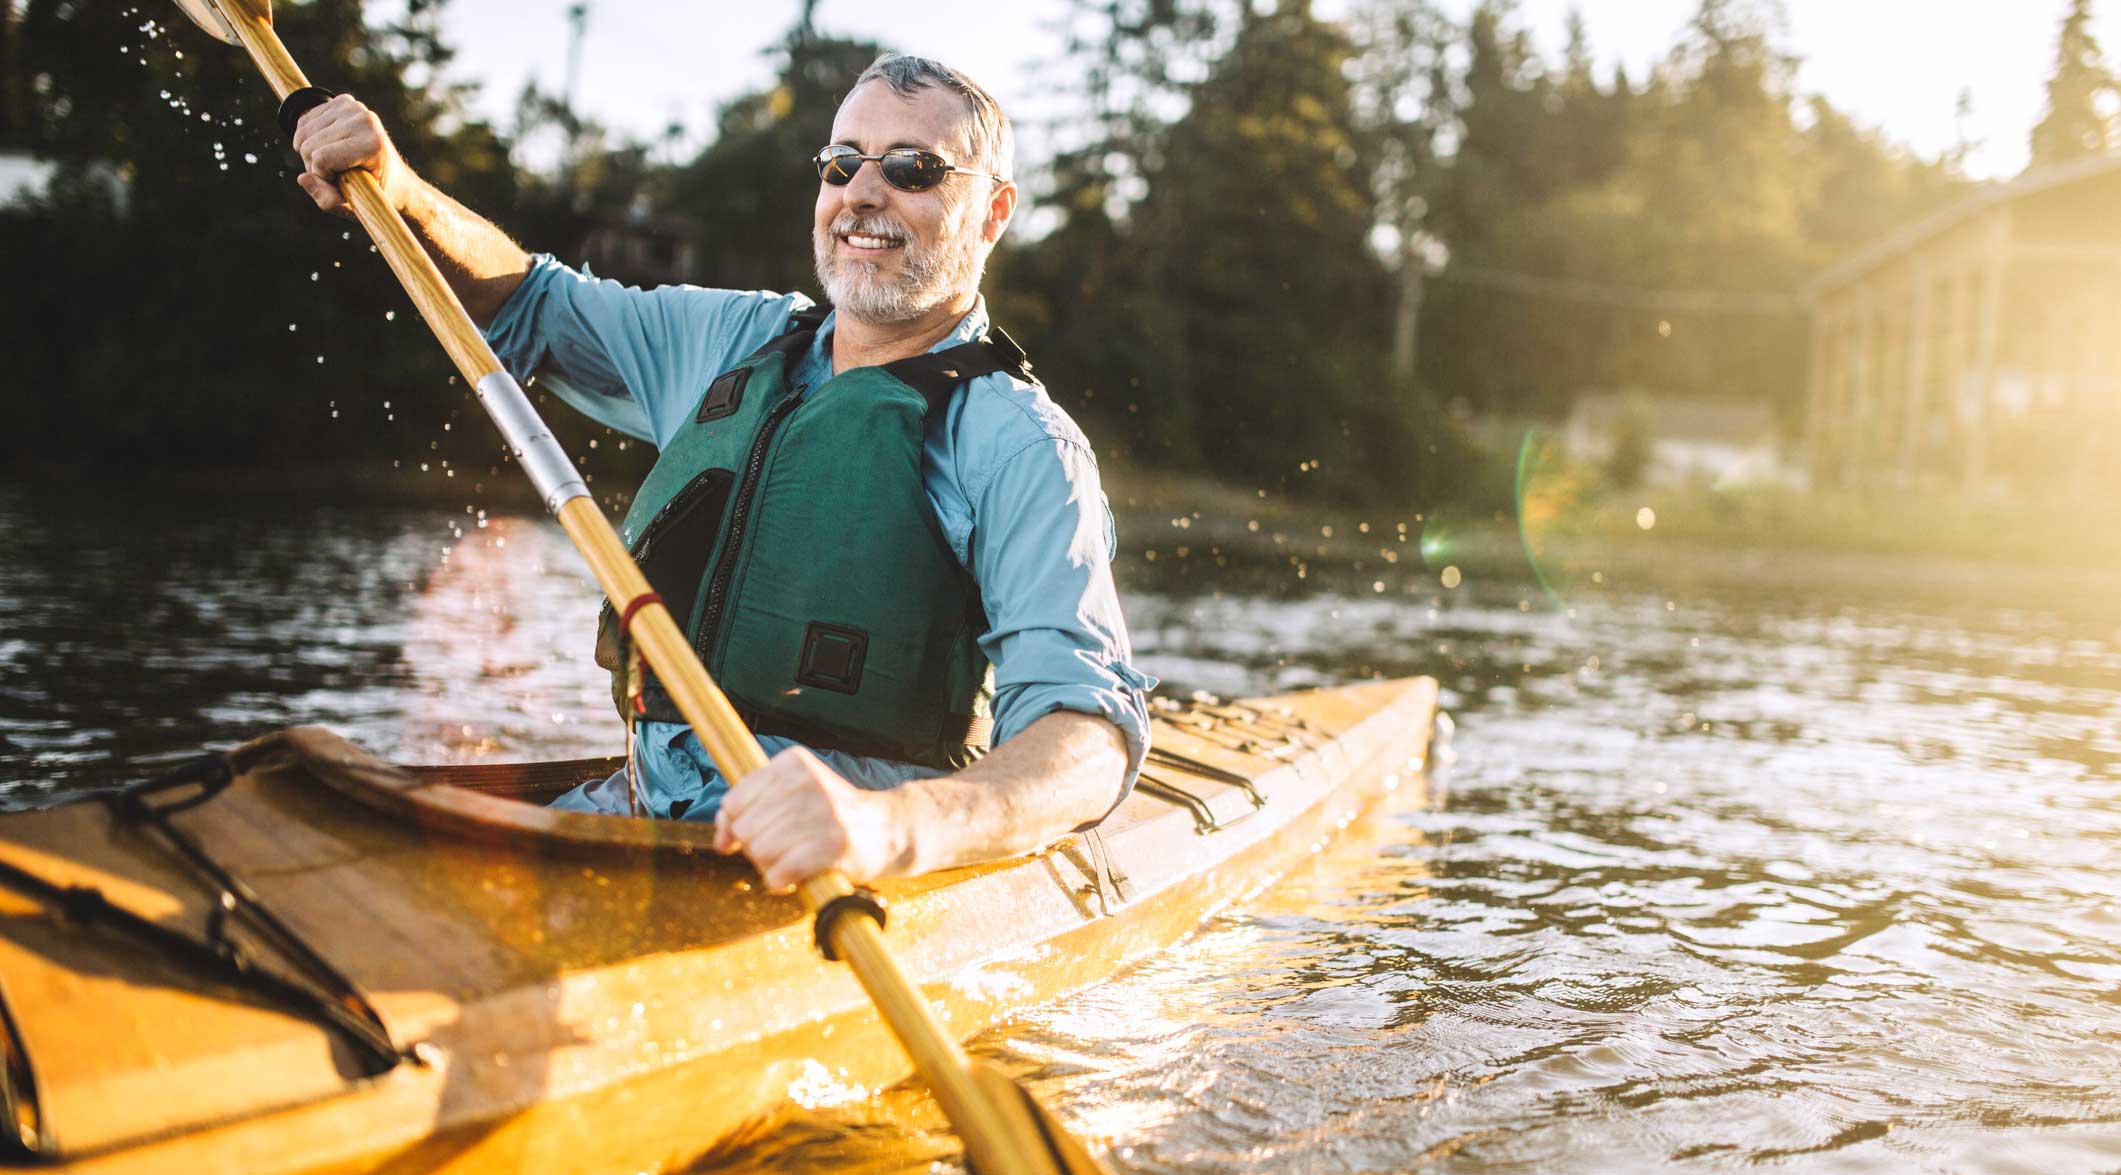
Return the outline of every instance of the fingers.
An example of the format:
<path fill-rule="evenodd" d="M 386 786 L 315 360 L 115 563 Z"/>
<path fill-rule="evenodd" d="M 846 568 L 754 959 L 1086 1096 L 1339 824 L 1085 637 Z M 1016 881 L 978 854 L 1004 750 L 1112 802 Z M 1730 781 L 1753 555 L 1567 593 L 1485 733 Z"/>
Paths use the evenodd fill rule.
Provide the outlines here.
<path fill-rule="evenodd" d="M 296 181 L 323 212 L 344 216 L 349 210 L 341 193 L 334 182 L 321 179 L 305 171 L 297 175 Z"/>
<path fill-rule="evenodd" d="M 351 96 L 341 94 L 305 113 L 297 124 L 292 144 L 304 167 L 296 180 L 324 212 L 345 212 L 345 202 L 336 181 L 341 173 L 356 169 L 368 170 L 382 178 L 392 159 L 388 138 L 375 114 Z"/>
<path fill-rule="evenodd" d="M 855 834 L 866 825 L 856 810 L 861 806 L 860 794 L 807 751 L 791 747 L 737 784 L 725 797 L 716 822 L 716 848 L 725 852 L 741 851 L 751 859 L 769 889 L 787 889 L 826 869 L 851 868 L 858 857 Z"/>

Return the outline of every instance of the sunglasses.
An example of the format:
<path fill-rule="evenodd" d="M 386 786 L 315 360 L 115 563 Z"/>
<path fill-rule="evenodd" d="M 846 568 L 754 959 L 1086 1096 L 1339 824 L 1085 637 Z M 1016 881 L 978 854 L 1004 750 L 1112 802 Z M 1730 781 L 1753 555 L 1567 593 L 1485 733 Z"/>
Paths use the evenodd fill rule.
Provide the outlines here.
<path fill-rule="evenodd" d="M 910 192 L 928 191 L 938 186 L 953 173 L 983 176 L 1004 184 L 1009 181 L 997 175 L 954 166 L 941 156 L 929 151 L 911 148 L 895 148 L 878 155 L 866 155 L 850 145 L 836 144 L 824 148 L 812 160 L 822 183 L 834 186 L 844 186 L 850 183 L 864 162 L 876 161 L 883 179 L 894 188 Z"/>

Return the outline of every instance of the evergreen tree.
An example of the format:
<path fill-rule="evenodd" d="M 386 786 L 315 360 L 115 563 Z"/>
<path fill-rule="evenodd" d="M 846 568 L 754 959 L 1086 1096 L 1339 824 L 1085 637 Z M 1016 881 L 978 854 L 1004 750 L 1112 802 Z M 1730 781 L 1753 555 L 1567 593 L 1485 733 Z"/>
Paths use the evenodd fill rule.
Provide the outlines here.
<path fill-rule="evenodd" d="M 2047 84 L 2047 110 L 2032 132 L 2030 166 L 2045 166 L 2106 153 L 2115 141 L 2117 100 L 2121 100 L 2121 87 L 2108 67 L 2090 27 L 2092 17 L 2090 0 L 2072 0 L 2059 33 L 2055 71 Z"/>
<path fill-rule="evenodd" d="M 1065 55 L 1049 71 L 1075 81 L 1073 108 L 1065 120 L 1041 129 L 1053 146 L 1053 162 L 1042 187 L 1027 175 L 1025 212 L 1053 221 L 1037 241 L 1014 229 L 994 258 L 987 287 L 997 318 L 1026 343 L 1052 394 L 1102 439 L 1100 449 L 1110 456 L 1172 458 L 1175 448 L 1191 452 L 1192 405 L 1161 391 L 1174 356 L 1164 340 L 1170 330 L 1168 293 L 1155 285 L 1160 244 L 1150 239 L 1136 216 L 1151 174 L 1166 160 L 1171 110 L 1185 108 L 1187 87 L 1177 78 L 1212 61 L 1222 28 L 1212 0 L 1073 0 L 1063 24 Z"/>
<path fill-rule="evenodd" d="M 1162 303 L 1153 323 L 1162 362 L 1143 374 L 1145 399 L 1171 400 L 1178 413 L 1157 405 L 1165 446 L 1179 456 L 1197 455 L 1230 476 L 1278 487 L 1323 464 L 1321 480 L 1352 488 L 1370 466 L 1368 444 L 1405 436 L 1384 389 L 1380 342 L 1387 319 L 1386 275 L 1366 243 L 1374 219 L 1370 175 L 1345 76 L 1350 46 L 1339 30 L 1313 16 L 1308 3 L 1281 3 L 1269 14 L 1246 8 L 1230 48 L 1193 92 L 1187 113 L 1171 129 L 1163 165 L 1149 177 L 1150 189 L 1138 215 L 1146 281 Z"/>
<path fill-rule="evenodd" d="M 702 223 L 703 279 L 715 285 L 735 288 L 814 289 L 807 211 L 815 202 L 818 179 L 808 160 L 830 141 L 833 120 L 851 82 L 884 50 L 875 43 L 822 36 L 812 27 L 807 10 L 779 48 L 786 59 L 772 88 L 730 102 L 721 113 L 715 140 L 692 162 L 679 170 L 672 183 L 671 209 Z"/>

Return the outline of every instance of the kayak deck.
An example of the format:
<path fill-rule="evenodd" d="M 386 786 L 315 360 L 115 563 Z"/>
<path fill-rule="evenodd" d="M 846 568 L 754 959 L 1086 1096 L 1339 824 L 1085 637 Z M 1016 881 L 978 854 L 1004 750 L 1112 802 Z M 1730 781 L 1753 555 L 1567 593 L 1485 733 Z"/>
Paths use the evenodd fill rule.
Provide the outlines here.
<path fill-rule="evenodd" d="M 401 768 L 378 762 L 326 731 L 298 728 L 232 751 L 227 786 L 167 817 L 345 981 L 402 1060 L 368 1058 L 347 1032 L 260 988 L 157 949 L 81 904 L 0 884 L 0 987 L 14 1117 L 72 1172 L 311 1172 L 392 1169 L 626 1171 L 674 1168 L 792 1098 L 810 1106 L 863 1097 L 909 1069 L 847 969 L 821 960 L 796 899 L 762 892 L 748 864 L 711 852 L 712 826 L 557 812 L 537 805 L 611 762 Z M 1242 703 L 1158 707 L 1153 756 L 1136 791 L 1090 839 L 1073 836 L 1039 855 L 885 884 L 891 949 L 961 1037 L 1093 982 L 1190 932 L 1207 915 L 1295 864 L 1387 790 L 1419 780 L 1434 714 L 1435 682 L 1412 678 Z M 308 972 L 241 910 L 217 920 L 218 889 L 149 825 L 120 818 L 114 805 L 89 802 L 0 818 L 0 866 L 85 894 L 194 939 L 224 938 L 272 975 L 300 980 Z"/>

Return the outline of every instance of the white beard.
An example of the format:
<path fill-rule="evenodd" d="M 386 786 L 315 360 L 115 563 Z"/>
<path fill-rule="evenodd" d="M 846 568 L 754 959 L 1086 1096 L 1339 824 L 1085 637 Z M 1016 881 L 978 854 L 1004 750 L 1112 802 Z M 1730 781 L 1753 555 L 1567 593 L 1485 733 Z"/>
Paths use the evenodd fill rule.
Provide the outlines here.
<path fill-rule="evenodd" d="M 970 225 L 945 222 L 943 235 L 932 247 L 919 244 L 905 225 L 888 216 L 842 213 L 828 230 L 813 230 L 815 271 L 826 296 L 838 312 L 872 324 L 891 324 L 914 320 L 964 292 L 976 289 L 984 268 L 982 242 Z M 868 234 L 900 240 L 901 268 L 896 278 L 887 277 L 881 263 L 843 254 L 839 247 L 842 234 Z"/>

